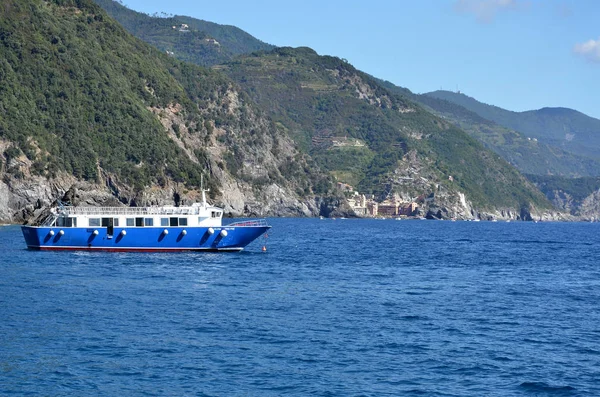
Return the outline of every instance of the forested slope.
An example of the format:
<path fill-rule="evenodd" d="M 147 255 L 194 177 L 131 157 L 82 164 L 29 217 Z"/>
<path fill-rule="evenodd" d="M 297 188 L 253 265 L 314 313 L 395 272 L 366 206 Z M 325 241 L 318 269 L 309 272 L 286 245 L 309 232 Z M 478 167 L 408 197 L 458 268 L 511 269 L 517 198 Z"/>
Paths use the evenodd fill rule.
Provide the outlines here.
<path fill-rule="evenodd" d="M 279 212 L 270 201 L 275 196 L 285 197 L 280 206 L 282 212 L 305 213 L 312 211 L 302 202 L 311 202 L 316 194 L 326 194 L 330 183 L 294 149 L 294 145 L 248 98 L 230 79 L 220 73 L 173 59 L 130 35 L 95 3 L 87 0 L 0 0 L 0 146 L 3 195 L 11 208 L 28 205 L 35 199 L 23 186 L 34 186 L 35 194 L 43 194 L 42 200 L 50 200 L 67 187 L 64 182 L 58 187 L 48 181 L 67 177 L 100 185 L 108 184 L 120 201 L 140 203 L 151 200 L 148 192 L 160 186 L 166 191 L 180 185 L 177 196 L 193 195 L 203 173 L 214 197 L 238 212 L 255 211 L 259 204 L 248 210 L 245 202 L 265 203 L 265 211 Z"/>

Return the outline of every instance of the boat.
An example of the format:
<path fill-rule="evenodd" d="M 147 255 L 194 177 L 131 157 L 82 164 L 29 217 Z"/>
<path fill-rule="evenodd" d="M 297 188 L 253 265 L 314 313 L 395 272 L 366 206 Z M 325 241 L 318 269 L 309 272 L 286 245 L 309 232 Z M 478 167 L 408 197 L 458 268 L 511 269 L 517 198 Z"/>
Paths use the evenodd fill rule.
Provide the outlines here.
<path fill-rule="evenodd" d="M 205 190 L 202 190 L 202 202 L 187 206 L 113 207 L 85 207 L 60 205 L 51 209 L 48 216 L 37 226 L 22 225 L 22 232 L 28 248 L 34 250 L 78 250 L 127 252 L 131 251 L 154 252 L 193 251 L 240 251 L 271 228 L 265 219 L 246 220 L 222 225 L 223 209 L 207 204 Z"/>

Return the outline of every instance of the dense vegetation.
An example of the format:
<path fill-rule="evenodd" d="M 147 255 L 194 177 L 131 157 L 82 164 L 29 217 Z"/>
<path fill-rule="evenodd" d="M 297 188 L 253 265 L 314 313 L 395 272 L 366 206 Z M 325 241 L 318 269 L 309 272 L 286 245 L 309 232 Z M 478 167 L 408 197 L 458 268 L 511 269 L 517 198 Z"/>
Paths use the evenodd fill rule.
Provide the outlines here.
<path fill-rule="evenodd" d="M 130 35 L 91 0 L 0 0 L 0 143 L 8 142 L 0 168 L 17 178 L 23 177 L 24 163 L 32 162 L 32 172 L 51 178 L 63 170 L 82 179 L 98 181 L 107 173 L 139 190 L 153 184 L 163 185 L 170 180 L 197 188 L 202 173 L 208 173 L 214 165 L 202 145 L 209 142 L 216 128 L 224 132 L 218 139 L 227 149 L 223 156 L 236 159 L 216 165 L 235 175 L 235 166 L 254 153 L 256 158 L 265 157 L 264 149 L 278 151 L 280 133 L 242 93 L 239 98 L 241 103 L 232 110 L 230 97 L 236 92 L 232 82 L 222 74 L 173 59 Z M 284 184 L 292 180 L 300 191 L 311 192 L 312 177 L 326 191 L 328 182 L 315 171 L 303 172 L 306 162 L 302 156 L 288 161 L 282 171 L 273 168 L 260 182 L 278 181 Z M 179 146 L 169 136 L 153 110 L 163 115 L 172 106 L 177 106 L 176 117 L 168 128 L 181 141 Z M 218 181 L 214 178 L 205 178 L 215 193 Z M 195 147 L 186 145 L 191 141 L 200 142 Z"/>
<path fill-rule="evenodd" d="M 78 9 L 75 2 L 57 0 L 53 2 L 2 0 L 3 15 L 0 24 L 0 137 L 15 143 L 34 164 L 33 169 L 41 174 L 52 176 L 59 170 L 64 170 L 78 177 L 93 180 L 98 178 L 98 167 L 118 174 L 127 180 L 140 186 L 167 175 L 193 184 L 199 180 L 199 173 L 192 163 L 179 153 L 176 147 L 162 131 L 162 126 L 143 106 L 165 106 L 172 101 L 187 102 L 183 91 L 160 62 L 157 52 L 144 44 L 115 33 L 123 29 L 115 23 L 103 17 L 104 13 L 94 3 L 81 1 Z M 142 57 L 143 52 L 150 53 L 155 57 Z"/>
<path fill-rule="evenodd" d="M 151 16 L 131 10 L 114 0 L 93 0 L 99 5 L 112 17 L 125 27 L 132 34 L 153 45 L 164 52 L 168 52 L 178 59 L 200 65 L 209 66 L 228 61 L 237 55 L 260 50 L 267 50 L 274 47 L 262 42 L 236 27 L 221 25 L 184 16 L 171 16 L 167 17 Z M 189 28 L 182 28 L 182 24 L 186 24 Z"/>
<path fill-rule="evenodd" d="M 523 112 L 513 112 L 498 107 L 485 104 L 463 94 L 446 91 L 435 91 L 425 95 L 451 102 L 459 105 L 473 112 L 486 119 L 505 127 L 519 132 L 527 137 L 536 138 L 543 142 L 577 155 L 583 155 L 597 159 L 600 159 L 600 120 L 585 115 L 572 109 L 562 108 L 546 108 Z"/>

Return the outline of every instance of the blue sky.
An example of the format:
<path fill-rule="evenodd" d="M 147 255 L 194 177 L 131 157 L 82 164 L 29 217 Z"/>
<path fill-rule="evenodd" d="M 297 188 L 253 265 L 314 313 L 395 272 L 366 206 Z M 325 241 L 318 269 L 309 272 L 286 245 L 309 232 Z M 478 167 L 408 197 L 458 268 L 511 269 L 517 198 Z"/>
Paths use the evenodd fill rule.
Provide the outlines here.
<path fill-rule="evenodd" d="M 361 70 L 419 93 L 440 89 L 459 90 L 483 102 L 518 111 L 559 106 L 572 108 L 600 119 L 600 1 L 592 0 L 423 0 L 416 1 L 390 0 L 357 1 L 353 0 L 307 0 L 296 2 L 284 2 L 280 0 L 230 1 L 185 0 L 169 1 L 149 0 L 122 0 L 129 8 L 151 14 L 161 12 L 190 16 L 218 23 L 237 26 L 263 41 L 279 46 L 307 46 L 324 55 L 332 55 L 344 58 Z"/>

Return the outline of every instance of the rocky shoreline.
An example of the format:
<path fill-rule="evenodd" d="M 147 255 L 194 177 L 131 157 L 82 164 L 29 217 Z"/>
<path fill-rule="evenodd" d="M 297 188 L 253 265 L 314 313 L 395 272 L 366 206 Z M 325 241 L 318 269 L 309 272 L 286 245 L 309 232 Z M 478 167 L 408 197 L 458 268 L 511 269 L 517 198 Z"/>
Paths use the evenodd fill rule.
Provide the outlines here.
<path fill-rule="evenodd" d="M 54 205 L 59 201 L 73 205 L 94 206 L 134 206 L 191 204 L 199 199 L 199 192 L 186 190 L 175 184 L 164 188 L 150 188 L 135 194 L 129 187 L 121 185 L 107 176 L 104 184 L 99 184 L 79 181 L 68 175 L 64 175 L 51 180 L 40 177 L 32 177 L 25 179 L 4 178 L 0 183 L 0 224 L 10 224 L 33 223 L 47 207 Z M 343 197 L 313 197 L 302 200 L 278 185 L 269 185 L 260 193 L 247 194 L 239 185 L 232 187 L 224 185 L 220 196 L 210 201 L 225 209 L 225 214 L 230 217 L 340 217 L 359 218 L 346 203 Z M 418 212 L 407 218 L 423 218 L 437 220 L 527 221 L 552 221 L 569 222 L 598 220 L 600 209 L 600 192 L 597 192 L 585 201 L 587 210 L 582 214 L 574 214 L 567 211 L 551 210 L 538 210 L 534 208 L 507 208 L 488 210 L 479 210 L 463 197 L 454 197 L 450 195 L 430 196 Z"/>

